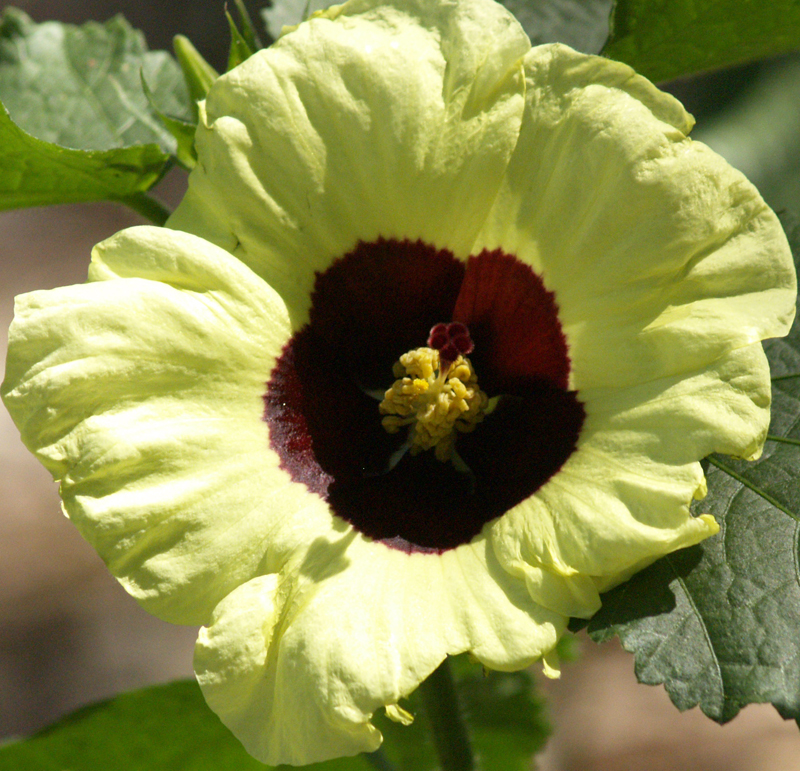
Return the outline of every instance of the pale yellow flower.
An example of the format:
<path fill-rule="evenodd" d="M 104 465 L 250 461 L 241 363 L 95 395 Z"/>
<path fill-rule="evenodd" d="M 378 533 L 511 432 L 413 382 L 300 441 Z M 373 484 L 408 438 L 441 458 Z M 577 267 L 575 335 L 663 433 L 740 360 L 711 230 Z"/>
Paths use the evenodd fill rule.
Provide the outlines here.
<path fill-rule="evenodd" d="M 686 138 L 693 121 L 676 101 L 621 64 L 554 45 L 533 48 L 512 16 L 489 0 L 352 1 L 308 21 L 216 82 L 201 107 L 197 167 L 169 229 L 133 227 L 95 248 L 88 284 L 22 296 L 12 330 L 3 397 L 27 444 L 59 481 L 65 510 L 131 594 L 153 613 L 174 622 L 203 624 L 196 652 L 196 673 L 209 704 L 259 760 L 300 764 L 377 748 L 382 738 L 369 719 L 413 691 L 447 655 L 469 651 L 487 667 L 511 671 L 541 659 L 551 675 L 557 667 L 552 651 L 570 616 L 588 617 L 599 608 L 599 594 L 659 557 L 717 532 L 712 517 L 692 517 L 688 504 L 706 490 L 699 460 L 713 451 L 755 458 L 766 435 L 771 384 L 760 340 L 786 333 L 793 315 L 796 278 L 781 226 L 750 183 L 706 147 Z M 452 339 L 428 337 L 431 326 L 464 324 L 470 346 L 451 325 Z"/>

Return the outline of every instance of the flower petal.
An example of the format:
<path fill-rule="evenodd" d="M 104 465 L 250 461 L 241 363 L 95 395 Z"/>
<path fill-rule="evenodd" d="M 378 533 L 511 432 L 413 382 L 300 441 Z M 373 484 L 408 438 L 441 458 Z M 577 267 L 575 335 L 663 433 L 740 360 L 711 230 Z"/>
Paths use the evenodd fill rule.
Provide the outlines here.
<path fill-rule="evenodd" d="M 475 249 L 501 247 L 533 266 L 556 297 L 572 363 L 571 387 L 579 389 L 625 386 L 702 369 L 732 349 L 787 332 L 793 316 L 796 283 L 790 251 L 779 222 L 748 180 L 705 146 L 686 137 L 692 121 L 673 98 L 662 93 L 623 64 L 581 55 L 561 45 L 535 47 L 526 58 L 527 104 L 520 139 L 494 209 Z"/>
<path fill-rule="evenodd" d="M 327 544 L 278 576 L 260 577 L 234 591 L 215 611 L 211 624 L 200 632 L 194 665 L 207 702 L 252 754 L 263 762 L 303 764 L 376 749 L 382 737 L 368 721 L 378 707 L 393 705 L 416 688 L 447 655 L 469 650 L 485 665 L 499 669 L 519 669 L 551 651 L 567 620 L 532 603 L 522 584 L 499 567 L 484 538 L 440 555 L 404 553 L 351 533 L 341 539 L 337 549 Z"/>
<path fill-rule="evenodd" d="M 694 544 L 719 529 L 711 517 L 691 517 L 688 504 L 706 494 L 703 473 L 696 460 L 716 451 L 750 456 L 760 451 L 768 427 L 770 394 L 768 368 L 760 343 L 734 351 L 695 377 L 655 381 L 634 388 L 587 392 L 588 419 L 577 449 L 559 473 L 532 497 L 496 522 L 492 530 L 498 558 L 512 573 L 524 570 L 526 565 L 545 566 L 569 577 L 579 573 L 592 578 L 600 591 L 606 590 L 666 553 Z"/>
<path fill-rule="evenodd" d="M 315 272 L 351 250 L 359 240 L 374 242 L 380 237 L 423 241 L 465 257 L 495 196 L 518 136 L 524 93 L 520 60 L 531 44 L 515 19 L 498 4 L 482 0 L 435 4 L 418 0 L 354 0 L 307 21 L 215 82 L 207 96 L 196 138 L 200 163 L 191 175 L 189 192 L 168 224 L 198 234 L 236 254 L 285 298 L 297 327 L 305 321 Z"/>
<path fill-rule="evenodd" d="M 493 542 L 500 562 L 515 575 L 525 575 L 533 598 L 562 613 L 581 596 L 588 609 L 591 590 L 580 582 L 566 598 L 542 590 L 530 571 L 544 567 L 568 577 L 590 577 L 598 589 L 606 589 L 665 553 L 697 542 L 717 530 L 712 518 L 691 518 L 688 505 L 705 484 L 698 461 L 715 450 L 751 458 L 761 450 L 768 420 L 769 373 L 759 340 L 786 333 L 793 317 L 796 283 L 790 251 L 778 220 L 746 179 L 703 145 L 686 138 L 693 122 L 678 103 L 621 64 L 556 45 L 534 48 L 526 57 L 526 109 L 518 144 L 494 208 L 473 250 L 502 248 L 533 267 L 554 294 L 570 360 L 570 381 L 587 413 L 575 451 L 551 481 L 492 525 Z"/>
<path fill-rule="evenodd" d="M 3 397 L 26 443 L 59 482 L 66 512 L 124 585 L 148 610 L 175 622 L 203 623 L 219 600 L 239 584 L 264 571 L 277 570 L 288 551 L 332 527 L 327 507 L 279 468 L 262 418 L 265 383 L 290 330 L 284 303 L 256 275 L 229 254 L 193 235 L 145 226 L 124 231 L 95 248 L 89 284 L 20 296 L 12 328 Z"/>

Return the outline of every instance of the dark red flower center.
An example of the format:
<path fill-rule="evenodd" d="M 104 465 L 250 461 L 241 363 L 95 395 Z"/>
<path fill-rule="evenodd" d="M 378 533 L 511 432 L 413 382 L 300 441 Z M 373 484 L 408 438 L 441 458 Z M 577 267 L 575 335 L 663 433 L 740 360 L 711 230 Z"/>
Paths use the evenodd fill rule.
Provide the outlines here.
<path fill-rule="evenodd" d="M 568 390 L 570 362 L 554 296 L 531 268 L 501 251 L 483 252 L 462 263 L 449 252 L 422 243 L 384 239 L 359 245 L 316 277 L 308 323 L 288 341 L 267 383 L 264 417 L 270 428 L 270 444 L 293 479 L 327 500 L 333 512 L 367 536 L 406 551 L 443 551 L 468 542 L 489 522 L 527 498 L 557 472 L 575 448 L 586 413 L 576 394 Z M 468 354 L 485 394 L 500 397 L 497 407 L 470 433 L 459 435 L 456 448 L 469 473 L 437 460 L 430 451 L 404 455 L 396 462 L 406 437 L 384 431 L 375 395 L 392 386 L 392 365 L 405 353 L 428 342 L 446 362 Z"/>

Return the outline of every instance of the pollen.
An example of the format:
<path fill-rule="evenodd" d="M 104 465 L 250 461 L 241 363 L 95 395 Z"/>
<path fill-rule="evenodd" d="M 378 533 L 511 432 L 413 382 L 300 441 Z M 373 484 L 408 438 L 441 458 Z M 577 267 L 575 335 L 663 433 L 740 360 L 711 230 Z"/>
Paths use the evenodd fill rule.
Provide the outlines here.
<path fill-rule="evenodd" d="M 488 397 L 478 386 L 478 379 L 469 360 L 459 355 L 452 361 L 440 359 L 439 351 L 433 348 L 423 347 L 405 353 L 394 366 L 393 373 L 396 379 L 379 406 L 383 427 L 390 433 L 396 433 L 408 426 L 410 450 L 413 455 L 429 449 L 434 449 L 436 458 L 442 461 L 454 460 L 456 432 L 471 432 L 484 417 L 489 401 Z"/>

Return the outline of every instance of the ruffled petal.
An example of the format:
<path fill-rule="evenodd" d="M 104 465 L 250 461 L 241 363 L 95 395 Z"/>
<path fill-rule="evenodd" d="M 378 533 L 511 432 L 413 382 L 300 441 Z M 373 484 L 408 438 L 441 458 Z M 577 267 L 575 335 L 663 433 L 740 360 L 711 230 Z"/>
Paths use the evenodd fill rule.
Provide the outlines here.
<path fill-rule="evenodd" d="M 545 566 L 566 576 L 589 576 L 600 591 L 610 588 L 661 556 L 698 542 L 719 529 L 711 516 L 693 517 L 688 508 L 693 499 L 705 496 L 705 481 L 698 459 L 716 451 L 750 457 L 761 451 L 769 420 L 770 389 L 768 368 L 760 343 L 733 351 L 710 368 L 691 377 L 649 382 L 635 388 L 587 392 L 588 417 L 578 447 L 559 473 L 534 495 L 493 524 L 492 533 L 498 558 L 507 569 L 518 572 L 527 565 Z"/>
<path fill-rule="evenodd" d="M 535 48 L 526 57 L 527 105 L 519 142 L 494 209 L 475 249 L 501 247 L 534 267 L 556 298 L 572 364 L 571 387 L 578 389 L 621 387 L 703 369 L 732 349 L 787 332 L 793 316 L 796 286 L 792 256 L 779 222 L 749 182 L 707 147 L 685 137 L 693 122 L 673 98 L 661 92 L 624 65 L 554 45 Z"/>
<path fill-rule="evenodd" d="M 779 222 L 748 181 L 708 148 L 687 138 L 692 122 L 679 103 L 621 64 L 554 45 L 535 48 L 526 56 L 526 109 L 518 144 L 494 208 L 473 250 L 502 248 L 532 266 L 555 297 L 570 359 L 570 382 L 587 414 L 575 452 L 543 488 L 494 523 L 491 534 L 499 561 L 515 575 L 524 575 L 534 598 L 561 612 L 581 596 L 588 612 L 591 580 L 598 590 L 608 588 L 664 554 L 692 544 L 717 531 L 711 517 L 692 518 L 688 505 L 705 487 L 699 460 L 714 451 L 750 458 L 761 452 L 769 416 L 769 372 L 759 340 L 787 333 L 794 314 L 796 283 L 790 251 Z M 579 582 L 554 606 L 531 574 L 544 567 Z"/>
<path fill-rule="evenodd" d="M 378 708 L 393 705 L 414 690 L 447 655 L 469 650 L 485 665 L 497 669 L 518 669 L 551 652 L 568 619 L 532 603 L 523 584 L 501 569 L 483 537 L 441 555 L 405 553 L 353 534 L 309 552 L 306 558 L 278 576 L 260 577 L 234 591 L 215 611 L 211 624 L 200 632 L 195 658 L 197 676 L 208 703 L 255 757 L 266 763 L 302 764 L 376 749 L 382 738 L 368 720 Z"/>
<path fill-rule="evenodd" d="M 353 248 L 359 240 L 371 243 L 379 237 L 425 241 L 465 257 L 492 203 L 519 134 L 524 88 L 520 60 L 531 45 L 516 20 L 498 4 L 479 0 L 445 3 L 355 0 L 309 20 L 217 81 L 208 93 L 196 138 L 199 161 L 190 178 L 189 192 L 167 224 L 198 234 L 236 254 L 285 298 L 297 326 L 306 320 L 314 274 Z"/>
<path fill-rule="evenodd" d="M 150 611 L 175 622 L 204 623 L 215 605 L 236 586 L 261 572 L 279 569 L 286 554 L 332 527 L 326 505 L 278 467 L 263 417 L 265 384 L 290 330 L 282 300 L 245 266 L 216 246 L 189 234 L 145 226 L 124 231 L 95 248 L 89 284 L 27 294 L 18 299 L 2 396 L 26 443 L 59 482 L 65 511 L 127 589 Z"/>

